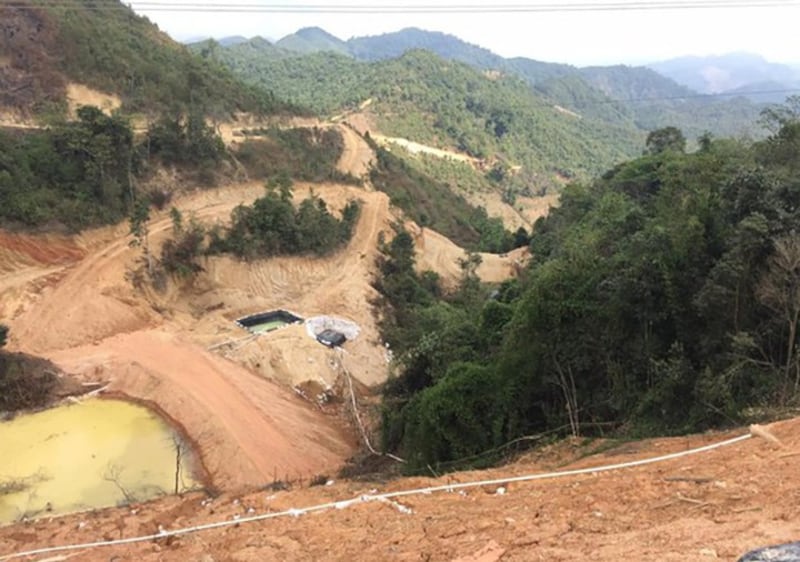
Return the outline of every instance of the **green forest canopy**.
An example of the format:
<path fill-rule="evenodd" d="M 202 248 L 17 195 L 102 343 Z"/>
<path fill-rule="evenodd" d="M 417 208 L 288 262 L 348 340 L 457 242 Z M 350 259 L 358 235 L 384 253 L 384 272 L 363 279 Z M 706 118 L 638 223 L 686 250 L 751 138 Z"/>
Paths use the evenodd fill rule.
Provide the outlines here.
<path fill-rule="evenodd" d="M 629 434 L 681 433 L 744 420 L 749 409 L 794 404 L 800 396 L 800 355 L 798 351 L 798 323 L 800 312 L 800 98 L 769 116 L 775 134 L 756 144 L 704 138 L 698 151 L 686 154 L 674 140 L 674 130 L 653 137 L 648 155 L 616 166 L 592 182 L 571 184 L 562 194 L 560 206 L 537 223 L 531 242 L 533 261 L 521 279 L 504 283 L 491 299 L 467 270 L 460 291 L 443 298 L 438 295 L 434 277 L 413 272 L 413 240 L 402 231 L 385 247 L 376 286 L 384 297 L 383 333 L 397 357 L 398 374 L 387 383 L 384 393 L 383 446 L 408 458 L 410 470 L 451 466 L 450 462 L 484 452 L 521 436 L 567 427 L 575 434 L 591 433 L 600 423 L 623 429 Z"/>
<path fill-rule="evenodd" d="M 166 115 L 152 123 L 144 139 L 135 140 L 129 120 L 119 115 L 107 116 L 94 106 L 84 106 L 79 109 L 76 122 L 58 122 L 47 129 L 7 133 L 0 130 L 0 225 L 34 227 L 62 225 L 74 230 L 122 221 L 128 214 L 138 194 L 137 183 L 148 176 L 157 165 L 176 166 L 202 183 L 213 183 L 216 167 L 228 157 L 224 146 L 213 129 L 207 126 L 201 112 L 191 112 L 186 118 Z"/>
<path fill-rule="evenodd" d="M 322 52 L 301 56 L 284 52 L 268 44 L 248 42 L 226 49 L 212 43 L 196 44 L 195 49 L 207 58 L 225 64 L 238 76 L 252 84 L 267 88 L 287 100 L 326 115 L 357 107 L 367 99 L 374 99 L 369 109 L 378 116 L 378 129 L 384 134 L 409 138 L 418 142 L 455 148 L 478 158 L 522 166 L 521 176 L 506 179 L 521 185 L 547 185 L 554 174 L 587 177 L 639 152 L 645 135 L 630 122 L 607 123 L 590 117 L 582 118 L 557 110 L 553 101 L 535 92 L 522 79 L 510 74 L 491 78 L 465 64 L 444 60 L 427 51 L 411 51 L 397 59 L 368 63 L 359 62 L 339 53 Z"/>
<path fill-rule="evenodd" d="M 173 41 L 153 24 L 117 0 L 95 0 L 91 2 L 69 2 L 67 7 L 54 2 L 45 2 L 41 9 L 49 16 L 44 23 L 57 29 L 59 53 L 49 53 L 56 60 L 62 61 L 64 72 L 73 79 L 99 89 L 119 94 L 127 111 L 155 112 L 203 106 L 205 112 L 220 117 L 237 110 L 272 114 L 295 109 L 274 98 L 269 89 L 257 89 L 243 83 L 226 68 L 196 56 L 185 47 Z"/>

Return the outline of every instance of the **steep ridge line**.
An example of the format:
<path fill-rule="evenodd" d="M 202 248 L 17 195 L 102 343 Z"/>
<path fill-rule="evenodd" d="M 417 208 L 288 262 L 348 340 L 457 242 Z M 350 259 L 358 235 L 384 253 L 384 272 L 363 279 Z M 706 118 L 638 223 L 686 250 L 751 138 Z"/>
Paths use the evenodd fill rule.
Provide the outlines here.
<path fill-rule="evenodd" d="M 297 517 L 304 514 L 334 509 L 340 510 L 359 503 L 387 500 L 415 495 L 454 491 L 485 486 L 494 486 L 587 474 L 594 474 L 647 465 L 698 454 L 739 443 L 751 438 L 754 434 L 749 433 L 712 444 L 692 449 L 649 458 L 602 466 L 535 474 L 506 478 L 465 482 L 378 494 L 365 494 L 356 498 L 270 513 L 211 523 L 175 530 L 164 530 L 159 533 L 136 537 L 79 544 L 56 546 L 14 553 L 0 556 L 0 562 L 28 556 L 135 543 L 156 540 L 230 526 L 238 526 L 249 523 L 290 516 Z"/>

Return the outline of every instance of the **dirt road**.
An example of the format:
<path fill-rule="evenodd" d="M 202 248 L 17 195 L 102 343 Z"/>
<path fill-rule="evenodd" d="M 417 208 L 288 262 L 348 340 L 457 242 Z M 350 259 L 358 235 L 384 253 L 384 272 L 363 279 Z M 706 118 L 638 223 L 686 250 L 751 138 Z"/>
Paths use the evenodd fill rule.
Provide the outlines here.
<path fill-rule="evenodd" d="M 75 237 L 0 235 L 0 320 L 11 325 L 10 348 L 47 357 L 82 381 L 110 381 L 110 390 L 153 403 L 183 429 L 197 445 L 203 462 L 218 487 L 229 490 L 262 485 L 282 472 L 307 477 L 316 472 L 333 472 L 354 448 L 353 440 L 343 429 L 343 421 L 332 419 L 317 406 L 314 395 L 301 398 L 290 389 L 310 381 L 322 388 L 334 386 L 339 375 L 328 350 L 297 326 L 232 345 L 218 345 L 248 335 L 232 321 L 248 313 L 285 307 L 304 316 L 331 315 L 354 321 L 362 328 L 358 339 L 347 343 L 348 365 L 357 380 L 370 386 L 384 381 L 389 370 L 377 327 L 373 284 L 380 232 L 391 235 L 391 224 L 400 217 L 385 194 L 351 186 L 298 184 L 294 194 L 298 201 L 313 192 L 337 212 L 351 199 L 361 200 L 361 215 L 349 245 L 327 257 L 285 257 L 249 262 L 223 256 L 205 258 L 202 272 L 190 282 L 172 279 L 164 292 L 136 289 L 125 276 L 140 263 L 143 249 L 131 247 L 127 224 L 89 231 Z M 185 195 L 174 202 L 184 214 L 206 224 L 225 222 L 236 205 L 249 203 L 264 192 L 261 183 L 247 183 Z M 452 278 L 462 251 L 445 238 L 427 231 L 419 245 L 420 261 Z M 341 163 L 342 171 L 364 174 L 371 153 L 364 140 L 341 124 L 348 148 Z M 154 214 L 149 226 L 149 243 L 155 254 L 171 230 L 172 222 L 166 211 Z M 486 257 L 480 273 L 493 281 L 508 275 L 512 258 Z"/>
<path fill-rule="evenodd" d="M 335 126 L 342 135 L 345 146 L 342 156 L 337 166 L 338 170 L 344 173 L 349 173 L 358 178 L 364 178 L 368 175 L 374 155 L 371 149 L 364 139 L 355 131 L 347 125 L 341 124 Z"/>
<path fill-rule="evenodd" d="M 412 154 L 417 154 L 421 153 L 444 159 L 448 159 L 464 163 L 476 167 L 482 162 L 478 159 L 470 156 L 466 154 L 450 150 L 440 149 L 399 137 L 389 137 L 378 134 L 372 134 L 372 138 L 379 144 L 383 146 L 396 145 L 401 147 Z"/>

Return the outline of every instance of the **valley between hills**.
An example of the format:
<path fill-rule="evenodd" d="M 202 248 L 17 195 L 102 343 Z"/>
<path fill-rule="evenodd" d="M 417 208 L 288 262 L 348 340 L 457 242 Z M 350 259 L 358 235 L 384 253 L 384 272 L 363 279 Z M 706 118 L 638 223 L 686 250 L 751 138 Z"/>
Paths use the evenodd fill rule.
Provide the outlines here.
<path fill-rule="evenodd" d="M 752 549 L 797 540 L 800 504 L 795 483 L 800 395 L 799 98 L 768 106 L 757 100 L 673 103 L 667 93 L 691 96 L 691 91 L 650 69 L 627 67 L 578 68 L 499 57 L 449 36 L 414 30 L 342 42 L 319 29 L 305 29 L 274 45 L 260 38 L 181 45 L 117 0 L 77 0 L 69 5 L 37 1 L 0 8 L 0 263 L 0 429 L 33 437 L 23 445 L 0 440 L 0 525 L 0 560 L 64 561 L 439 560 L 454 562 L 533 560 L 735 560 Z M 86 497 L 104 487 L 113 499 L 66 506 L 38 489 L 64 466 L 101 452 L 88 438 L 72 449 L 54 445 L 81 426 L 17 430 L 42 413 L 86 408 L 99 400 L 110 406 L 126 401 L 160 424 L 167 462 L 145 469 L 141 482 L 125 480 L 126 465 L 110 462 Z M 96 423 L 130 454 L 150 459 L 149 444 L 114 428 L 112 416 Z M 661 92 L 662 102 L 646 110 L 618 104 L 614 97 L 637 88 Z M 394 52 L 413 38 L 431 47 Z M 167 475 L 158 485 L 146 479 L 158 470 Z M 38 468 L 19 474 L 22 457 Z M 343 338 L 331 345 L 322 327 Z"/>

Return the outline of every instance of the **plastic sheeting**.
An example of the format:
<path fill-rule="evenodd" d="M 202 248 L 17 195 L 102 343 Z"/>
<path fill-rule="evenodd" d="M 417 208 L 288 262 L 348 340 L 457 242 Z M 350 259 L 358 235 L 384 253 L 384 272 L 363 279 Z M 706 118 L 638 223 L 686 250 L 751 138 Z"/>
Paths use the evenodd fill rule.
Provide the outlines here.
<path fill-rule="evenodd" d="M 341 333 L 346 337 L 349 342 L 357 338 L 360 332 L 360 327 L 354 322 L 340 318 L 329 316 L 317 316 L 309 318 L 305 321 L 306 329 L 310 337 L 316 339 L 318 334 L 326 330 L 333 330 Z"/>
<path fill-rule="evenodd" d="M 739 562 L 800 562 L 800 541 L 782 545 L 763 548 L 747 553 L 739 559 Z"/>

